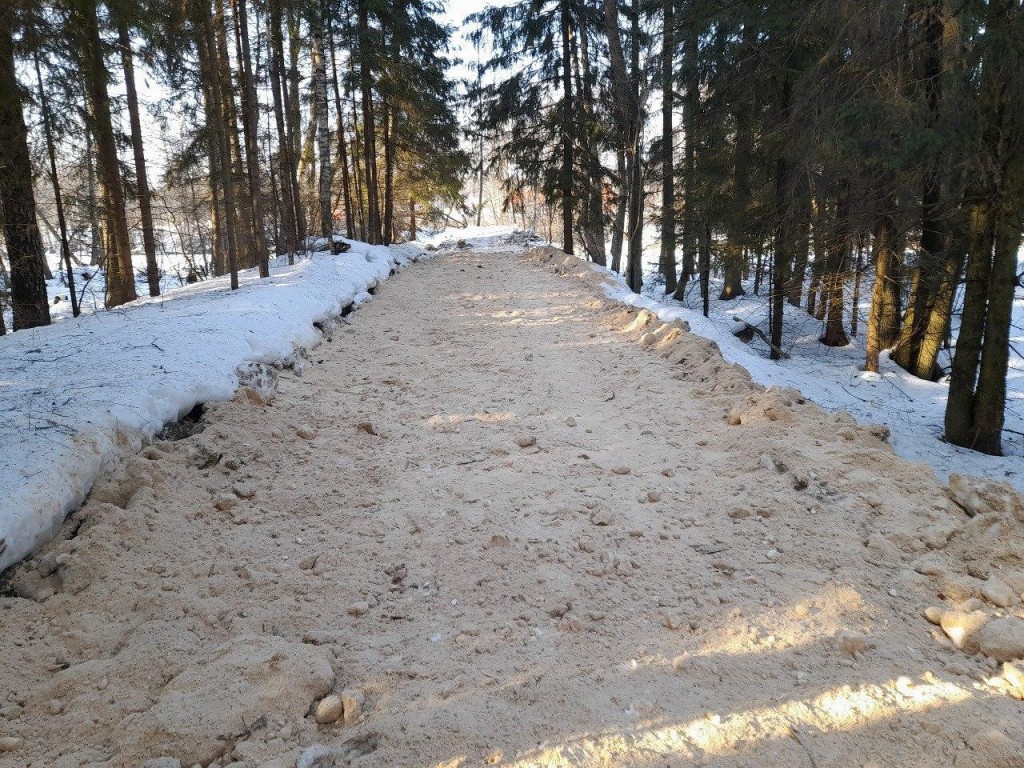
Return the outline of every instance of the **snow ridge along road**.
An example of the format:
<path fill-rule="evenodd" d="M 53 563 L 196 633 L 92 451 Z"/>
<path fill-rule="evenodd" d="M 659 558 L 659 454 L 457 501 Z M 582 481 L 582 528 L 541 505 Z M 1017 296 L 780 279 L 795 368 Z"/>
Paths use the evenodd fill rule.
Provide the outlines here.
<path fill-rule="evenodd" d="M 1024 654 L 1021 611 L 1024 504 L 1002 485 L 966 485 L 959 497 L 976 515 L 968 518 L 926 467 L 901 461 L 875 430 L 805 402 L 793 391 L 761 389 L 705 340 L 607 299 L 595 271 L 550 249 L 453 251 L 399 274 L 318 352 L 301 376 L 285 370 L 270 405 L 243 393 L 208 410 L 201 434 L 149 446 L 119 474 L 105 476 L 61 538 L 16 572 L 0 605 L 0 690 L 9 692 L 0 714 L 0 766 L 130 768 L 163 756 L 165 765 L 276 768 L 333 764 L 367 767 L 571 766 L 1020 766 L 1022 665 L 1002 662 Z"/>
<path fill-rule="evenodd" d="M 231 293 L 225 276 L 127 306 L 0 338 L 0 572 L 30 553 L 54 534 L 67 513 L 79 506 L 104 467 L 136 451 L 165 424 L 189 412 L 197 403 L 229 399 L 238 385 L 237 367 L 245 363 L 274 363 L 290 357 L 298 348 L 315 346 L 321 336 L 313 325 L 338 315 L 343 308 L 368 296 L 366 291 L 386 279 L 394 269 L 423 255 L 416 246 L 381 247 L 347 240 L 352 251 L 339 257 L 317 252 L 289 267 L 283 259 L 274 264 L 273 277 L 260 281 L 254 269 L 241 274 L 242 289 Z"/>

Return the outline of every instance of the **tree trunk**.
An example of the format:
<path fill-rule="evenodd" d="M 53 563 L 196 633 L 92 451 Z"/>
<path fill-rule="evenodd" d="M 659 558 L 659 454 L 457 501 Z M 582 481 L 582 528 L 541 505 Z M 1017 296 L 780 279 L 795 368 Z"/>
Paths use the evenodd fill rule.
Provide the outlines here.
<path fill-rule="evenodd" d="M 827 302 L 825 331 L 820 341 L 827 346 L 846 346 L 849 342 L 843 324 L 845 274 L 850 260 L 851 239 L 849 205 L 849 181 L 843 178 L 839 183 L 839 189 L 836 200 L 835 227 L 833 241 L 827 249 L 828 257 L 824 278 L 822 298 Z"/>
<path fill-rule="evenodd" d="M 710 305 L 710 273 L 711 267 L 710 248 L 711 234 L 709 220 L 705 217 L 699 221 L 698 246 L 699 254 L 698 258 L 700 287 L 702 301 L 702 309 L 704 317 L 709 317 Z"/>
<path fill-rule="evenodd" d="M 90 266 L 98 266 L 102 265 L 101 236 L 101 225 L 99 215 L 99 208 L 96 172 L 96 162 L 92 132 L 86 126 L 85 135 L 85 141 L 86 147 L 87 203 L 90 233 L 90 255 L 89 262 Z M 81 82 L 84 88 L 84 77 Z"/>
<path fill-rule="evenodd" d="M 946 270 L 944 248 L 942 191 L 941 180 L 945 160 L 943 151 L 936 149 L 924 161 L 924 172 L 922 192 L 922 230 L 916 275 L 917 289 L 913 295 L 913 303 L 908 306 L 903 335 L 893 352 L 893 358 L 899 365 L 920 378 L 930 379 L 934 372 L 934 363 L 927 349 L 922 356 L 922 345 L 927 335 L 931 312 L 943 274 Z M 942 96 L 943 42 L 945 27 L 943 17 L 942 0 L 928 0 L 924 9 L 923 72 L 927 111 L 927 130 L 938 131 Z"/>
<path fill-rule="evenodd" d="M 281 187 L 284 199 L 282 207 L 282 226 L 290 263 L 292 263 L 299 239 L 297 214 L 298 202 L 294 194 L 297 187 L 292 149 L 293 144 L 286 118 L 287 102 L 287 90 L 284 68 L 282 17 L 279 0 L 270 0 L 269 5 L 268 33 L 270 45 L 269 70 L 273 102 L 273 108 L 278 136 L 278 153 L 281 170 Z"/>
<path fill-rule="evenodd" d="M 621 146 L 625 153 L 626 176 L 629 190 L 628 195 L 627 227 L 629 250 L 625 280 L 632 291 L 639 293 L 642 287 L 642 218 L 643 202 L 642 159 L 640 155 L 640 130 L 643 121 L 640 114 L 638 57 L 639 45 L 638 32 L 639 10 L 634 7 L 632 16 L 633 40 L 632 58 L 634 67 L 632 73 L 628 70 L 622 47 L 617 5 L 616 0 L 604 0 L 606 35 L 608 40 L 615 109 Z"/>
<path fill-rule="evenodd" d="M 20 86 L 17 82 L 14 55 L 13 9 L 9 0 L 0 0 L 0 17 L 6 20 L 0 27 L 0 215 L 10 267 L 10 283 L 13 314 L 13 327 L 16 331 L 50 324 L 49 307 L 44 273 L 42 266 L 44 256 L 36 215 L 31 162 L 28 144 L 28 133 L 24 120 Z"/>
<path fill-rule="evenodd" d="M 355 235 L 355 224 L 348 157 L 348 151 L 345 133 L 343 103 L 336 59 L 336 49 L 330 13 L 327 13 L 327 31 L 328 47 L 330 51 L 331 69 L 337 120 L 337 139 L 338 143 L 337 156 L 342 178 L 342 186 L 343 204 L 345 212 L 345 229 L 347 238 L 352 239 Z"/>
<path fill-rule="evenodd" d="M 393 117 L 390 105 L 385 105 L 384 114 L 384 133 L 383 137 L 385 169 L 384 190 L 383 241 L 384 245 L 390 245 L 394 237 L 394 188 L 395 158 Z"/>
<path fill-rule="evenodd" d="M 723 255 L 724 280 L 719 299 L 725 301 L 745 295 L 745 290 L 742 283 L 742 273 L 745 265 L 744 250 L 746 243 L 746 222 L 750 195 L 747 180 L 751 137 L 744 110 L 739 110 L 736 115 L 737 130 L 733 178 L 733 192 L 731 208 L 728 214 L 729 229 Z"/>
<path fill-rule="evenodd" d="M 360 239 L 367 241 L 367 222 L 366 199 L 363 193 L 363 172 L 361 164 L 362 148 L 358 127 L 359 119 L 354 89 L 354 73 L 351 69 L 352 65 L 352 58 L 350 58 L 351 93 L 351 102 L 353 125 L 352 165 L 353 169 L 353 188 L 357 206 L 358 222 Z"/>
<path fill-rule="evenodd" d="M 897 272 L 898 258 L 895 252 L 896 226 L 891 214 L 885 213 L 878 217 L 875 224 L 874 251 L 875 277 L 873 287 L 868 321 L 865 371 L 879 372 L 879 357 L 881 350 L 889 347 L 896 340 L 896 332 L 892 325 L 892 294 L 900 291 Z"/>
<path fill-rule="evenodd" d="M 685 82 L 684 111 L 684 127 L 685 141 L 684 152 L 683 245 L 683 265 L 681 277 L 674 296 L 678 300 L 684 300 L 688 280 L 694 275 L 698 240 L 697 233 L 698 220 L 696 211 L 697 199 L 695 188 L 696 154 L 698 115 L 700 100 L 698 58 L 698 36 L 696 25 L 691 22 L 687 25 L 683 43 L 683 70 Z"/>
<path fill-rule="evenodd" d="M 283 82 L 287 86 L 284 92 L 285 114 L 291 146 L 294 173 L 292 180 L 294 187 L 292 194 L 295 202 L 295 211 L 298 243 L 302 246 L 309 231 L 306 210 L 302 203 L 299 169 L 299 161 L 302 151 L 299 60 L 300 47 L 299 42 L 299 20 L 296 14 L 296 4 L 292 2 L 286 3 L 288 40 L 288 61 L 286 70 L 282 59 Z"/>
<path fill-rule="evenodd" d="M 969 204 L 968 257 L 963 308 L 960 330 L 953 359 L 945 419 L 945 437 L 951 443 L 972 448 L 975 443 L 974 411 L 975 393 L 987 311 L 988 289 L 992 265 L 991 258 L 995 238 L 993 205 L 989 195 L 976 193 L 970 195 L 972 199 Z"/>
<path fill-rule="evenodd" d="M 999 215 L 1002 221 L 996 226 L 993 262 L 988 288 L 988 306 L 974 407 L 974 449 L 992 455 L 1002 455 L 1001 436 L 1004 420 L 1008 363 L 1009 339 L 1016 282 L 1017 255 L 1021 241 L 1019 217 L 1009 215 L 1009 211 L 1001 210 Z"/>
<path fill-rule="evenodd" d="M 675 46 L 674 39 L 674 0 L 663 0 L 663 35 L 661 57 L 662 123 L 662 203 L 660 268 L 665 280 L 665 294 L 674 293 L 677 287 L 676 268 L 675 194 L 674 179 L 674 70 L 673 66 Z"/>
<path fill-rule="evenodd" d="M 107 249 L 104 259 L 106 282 L 105 304 L 109 309 L 137 299 L 135 286 L 124 194 L 110 109 L 106 68 L 95 0 L 72 0 L 72 22 L 79 35 L 80 55 L 89 111 L 90 125 L 95 141 L 102 213 L 107 233 Z"/>
<path fill-rule="evenodd" d="M 798 213 L 796 239 L 794 245 L 794 267 L 786 291 L 787 300 L 790 305 L 799 308 L 801 304 L 804 280 L 808 266 L 810 247 L 810 186 L 806 171 L 801 171 L 798 177 L 795 203 Z"/>
<path fill-rule="evenodd" d="M 256 224 L 251 201 L 248 191 L 247 176 L 243 162 L 241 144 L 238 127 L 238 107 L 235 101 L 233 82 L 234 74 L 228 47 L 227 34 L 228 27 L 225 0 L 215 0 L 213 22 L 216 35 L 216 60 L 220 69 L 219 76 L 222 108 L 222 130 L 228 143 L 230 163 L 230 178 L 233 188 L 237 266 L 245 269 L 257 266 L 259 259 L 256 246 L 255 228 Z"/>
<path fill-rule="evenodd" d="M 563 89 L 561 111 L 562 117 L 560 129 L 561 139 L 561 152 L 560 187 L 563 235 L 563 251 L 570 255 L 574 253 L 573 234 L 573 167 L 574 161 L 573 154 L 574 128 L 571 41 L 574 26 L 570 17 L 569 4 L 568 0 L 561 0 L 560 14 L 562 54 L 561 73 Z"/>
<path fill-rule="evenodd" d="M 775 176 L 775 209 L 776 227 L 772 263 L 769 325 L 771 344 L 770 358 L 776 360 L 782 357 L 784 309 L 786 290 L 791 278 L 793 255 L 794 225 L 793 220 L 794 210 L 793 171 L 789 147 L 783 138 L 783 145 L 778 148 L 778 157 Z M 784 132 L 788 129 L 790 121 L 793 86 L 791 78 L 787 73 L 782 79 L 778 104 L 778 123 Z M 761 257 L 759 252 L 756 278 L 759 283 Z"/>
<path fill-rule="evenodd" d="M 863 270 L 863 243 L 862 238 L 858 238 L 855 254 L 854 277 L 854 282 L 851 313 L 850 324 L 850 335 L 854 337 L 858 335 L 859 308 L 861 292 L 861 282 Z"/>
<path fill-rule="evenodd" d="M 980 138 L 977 154 L 981 155 L 966 195 L 969 209 L 967 277 L 961 328 L 953 360 L 945 420 L 945 437 L 949 442 L 993 455 L 1002 455 L 1001 436 L 1004 420 L 1010 332 L 1017 279 L 1017 256 L 1021 241 L 1020 221 L 1024 208 L 1010 180 L 1019 179 L 1024 171 L 1024 151 L 1019 142 L 1006 141 L 1006 136 L 1020 136 L 1022 107 L 1020 92 L 1007 87 L 1017 73 L 1019 42 L 1019 9 L 1013 0 L 993 0 L 988 4 L 979 103 Z"/>
<path fill-rule="evenodd" d="M 135 81 L 133 56 L 128 28 L 121 20 L 118 25 L 119 44 L 123 67 L 127 106 L 129 115 L 139 205 L 146 262 L 148 289 L 151 297 L 160 296 L 160 278 L 156 255 L 156 244 L 151 203 L 151 194 L 149 188 L 141 127 L 140 113 Z"/>
<path fill-rule="evenodd" d="M 580 36 L 580 52 L 582 75 L 582 85 L 580 89 L 586 123 L 585 129 L 587 176 L 588 187 L 583 231 L 587 253 L 595 264 L 606 267 L 607 261 L 605 238 L 603 189 L 605 170 L 601 161 L 601 147 L 598 133 L 594 91 L 596 87 L 594 69 L 591 65 L 588 39 L 588 35 L 584 34 Z"/>
<path fill-rule="evenodd" d="M 235 291 L 238 287 L 238 267 L 234 189 L 229 143 L 226 134 L 226 126 L 223 120 L 215 120 L 212 125 L 207 126 L 211 132 L 218 151 L 220 183 L 224 204 L 224 226 L 227 243 L 227 270 L 230 276 L 230 288 Z M 205 58 L 208 63 L 206 70 L 209 94 L 213 105 L 224 105 L 223 83 L 221 79 L 222 71 L 217 61 L 218 46 L 214 20 L 207 5 L 203 4 L 202 17 L 198 26 L 200 33 L 199 45 L 205 49 Z"/>
<path fill-rule="evenodd" d="M 317 104 L 317 131 L 319 160 L 318 177 L 318 193 L 322 235 L 329 240 L 333 235 L 333 216 L 332 193 L 333 172 L 330 142 L 328 89 L 325 50 L 324 44 L 327 10 L 322 1 L 312 11 L 312 74 L 313 98 Z"/>
<path fill-rule="evenodd" d="M 359 43 L 360 71 L 360 82 L 362 98 L 363 124 L 363 139 L 365 186 L 367 199 L 367 241 L 372 244 L 379 244 L 382 239 L 376 159 L 376 131 L 373 98 L 373 78 L 371 68 L 372 57 L 369 50 L 371 43 L 369 28 L 368 0 L 357 0 L 357 16 Z"/>
<path fill-rule="evenodd" d="M 247 0 L 231 0 L 235 23 L 236 58 L 239 62 L 239 79 L 242 114 L 242 124 L 245 147 L 247 179 L 252 208 L 254 244 L 260 277 L 269 277 L 269 255 L 266 237 L 258 139 L 258 103 L 254 79 L 248 29 Z"/>
<path fill-rule="evenodd" d="M 628 198 L 628 189 L 626 167 L 625 151 L 619 148 L 617 155 L 618 194 L 616 201 L 615 215 L 613 223 L 611 245 L 610 249 L 612 258 L 611 268 L 613 272 L 620 273 L 624 239 Z"/>
<path fill-rule="evenodd" d="M 934 290 L 923 332 L 918 342 L 918 356 L 913 368 L 919 377 L 934 380 L 938 379 L 942 373 L 937 363 L 937 358 L 950 323 L 956 289 L 962 268 L 962 259 L 949 252 L 943 259 L 938 284 Z"/>
<path fill-rule="evenodd" d="M 52 127 L 52 121 L 46 89 L 43 82 L 38 49 L 33 54 L 38 90 L 38 96 L 46 143 L 50 178 L 53 191 L 58 224 L 62 258 L 64 265 L 73 317 L 78 317 L 81 313 L 76 290 L 63 197 L 57 169 L 55 142 Z M 0 212 L 4 208 L 0 202 Z M 0 67 L 4 63 L 0 61 Z"/>
<path fill-rule="evenodd" d="M 827 307 L 827 295 L 823 284 L 828 262 L 827 251 L 827 231 L 825 201 L 820 198 L 814 201 L 813 208 L 812 248 L 813 256 L 811 267 L 811 278 L 808 290 L 807 312 L 819 320 L 824 320 Z"/>

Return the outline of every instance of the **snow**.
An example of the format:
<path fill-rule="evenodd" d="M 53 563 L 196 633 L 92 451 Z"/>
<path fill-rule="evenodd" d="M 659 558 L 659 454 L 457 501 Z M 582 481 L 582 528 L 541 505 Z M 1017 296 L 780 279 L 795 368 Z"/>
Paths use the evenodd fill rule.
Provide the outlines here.
<path fill-rule="evenodd" d="M 309 253 L 289 267 L 283 259 L 274 262 L 270 279 L 260 280 L 254 269 L 240 274 L 241 289 L 231 292 L 225 276 L 170 291 L 157 299 L 142 299 L 122 307 L 0 337 L 0 543 L 0 571 L 24 557 L 56 532 L 67 513 L 80 506 L 99 472 L 126 448 L 136 447 L 201 402 L 230 399 L 239 383 L 237 371 L 245 362 L 272 363 L 319 342 L 319 333 L 312 324 L 340 314 L 344 307 L 368 298 L 368 290 L 387 278 L 392 270 L 422 256 L 421 248 L 410 245 L 385 248 L 346 240 L 352 248 L 347 254 Z"/>

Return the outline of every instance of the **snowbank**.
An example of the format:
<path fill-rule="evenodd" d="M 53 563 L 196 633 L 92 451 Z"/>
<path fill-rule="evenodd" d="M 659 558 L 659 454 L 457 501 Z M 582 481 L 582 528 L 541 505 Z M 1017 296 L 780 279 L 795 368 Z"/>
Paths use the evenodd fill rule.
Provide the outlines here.
<path fill-rule="evenodd" d="M 338 315 L 344 307 L 367 298 L 367 290 L 387 278 L 393 269 L 421 257 L 417 246 L 383 247 L 348 241 L 352 249 L 347 254 L 312 253 L 292 266 L 275 262 L 270 279 L 260 280 L 254 271 L 240 274 L 241 289 L 231 293 L 226 276 L 176 290 L 156 299 L 143 299 L 120 308 L 0 338 L 0 571 L 23 558 L 55 533 L 67 513 L 80 505 L 106 462 L 125 449 L 132 449 L 201 402 L 229 399 L 238 385 L 237 368 L 245 362 L 273 362 L 289 356 L 296 347 L 314 345 L 319 339 L 313 323 Z"/>

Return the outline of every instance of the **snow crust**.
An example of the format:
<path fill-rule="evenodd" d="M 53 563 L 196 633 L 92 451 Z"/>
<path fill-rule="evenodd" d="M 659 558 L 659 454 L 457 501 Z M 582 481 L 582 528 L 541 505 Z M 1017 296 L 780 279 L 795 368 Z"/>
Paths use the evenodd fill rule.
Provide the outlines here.
<path fill-rule="evenodd" d="M 157 299 L 143 299 L 111 311 L 95 313 L 0 338 L 0 571 L 26 556 L 56 532 L 67 513 L 80 505 L 103 467 L 126 450 L 131 451 L 199 403 L 230 399 L 239 384 L 237 369 L 245 363 L 272 363 L 290 356 L 296 348 L 315 346 L 321 336 L 312 324 L 339 315 L 345 307 L 369 297 L 368 292 L 395 269 L 423 256 L 421 249 L 412 245 L 385 247 L 345 240 L 352 249 L 341 256 L 311 252 L 290 267 L 282 258 L 272 265 L 272 277 L 262 281 L 254 270 L 241 273 L 239 291 L 230 292 L 227 276 L 170 291 Z"/>

